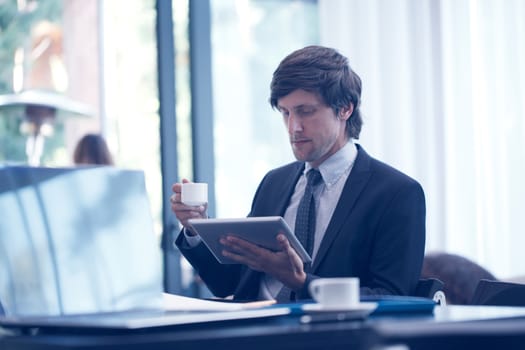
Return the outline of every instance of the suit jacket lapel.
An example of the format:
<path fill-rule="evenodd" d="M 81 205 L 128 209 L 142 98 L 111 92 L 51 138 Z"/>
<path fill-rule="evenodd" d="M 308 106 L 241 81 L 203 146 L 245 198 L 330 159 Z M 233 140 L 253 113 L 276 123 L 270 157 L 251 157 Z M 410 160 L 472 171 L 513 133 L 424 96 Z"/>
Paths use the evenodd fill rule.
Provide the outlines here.
<path fill-rule="evenodd" d="M 371 174 L 370 167 L 370 158 L 366 152 L 357 144 L 358 150 L 358 154 L 350 174 L 343 189 L 341 196 L 333 214 L 322 241 L 311 271 L 315 271 L 327 253 L 334 240 L 341 230 L 346 218 L 349 216 L 354 205 L 369 179 Z"/>
<path fill-rule="evenodd" d="M 288 206 L 298 180 L 304 170 L 304 163 L 298 163 L 302 165 L 297 167 L 295 173 L 291 173 L 291 176 L 283 180 L 282 187 L 279 198 L 278 202 L 276 203 L 276 207 L 280 216 L 284 217 L 285 212 Z"/>

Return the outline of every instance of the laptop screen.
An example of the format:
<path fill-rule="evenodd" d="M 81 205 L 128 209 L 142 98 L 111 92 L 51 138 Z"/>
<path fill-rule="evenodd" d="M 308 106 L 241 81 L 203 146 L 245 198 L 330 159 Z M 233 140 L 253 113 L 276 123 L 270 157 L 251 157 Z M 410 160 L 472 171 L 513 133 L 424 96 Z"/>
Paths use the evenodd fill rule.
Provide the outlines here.
<path fill-rule="evenodd" d="M 44 168 L 19 166 L 0 166 L 0 300 L 5 316 L 48 316 L 128 310 L 140 308 L 162 308 L 162 261 L 160 245 L 154 233 L 149 203 L 145 188 L 144 176 L 141 171 L 119 169 L 112 167 Z"/>

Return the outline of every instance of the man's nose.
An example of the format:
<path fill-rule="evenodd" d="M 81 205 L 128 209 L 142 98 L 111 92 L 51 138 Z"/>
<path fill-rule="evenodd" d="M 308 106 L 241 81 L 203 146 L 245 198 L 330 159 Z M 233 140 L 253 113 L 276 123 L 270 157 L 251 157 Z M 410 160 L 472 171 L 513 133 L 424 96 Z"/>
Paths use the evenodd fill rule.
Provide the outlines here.
<path fill-rule="evenodd" d="M 288 120 L 288 131 L 291 133 L 293 133 L 298 131 L 302 131 L 302 124 L 300 123 L 300 119 L 295 116 L 294 114 L 290 114 Z"/>

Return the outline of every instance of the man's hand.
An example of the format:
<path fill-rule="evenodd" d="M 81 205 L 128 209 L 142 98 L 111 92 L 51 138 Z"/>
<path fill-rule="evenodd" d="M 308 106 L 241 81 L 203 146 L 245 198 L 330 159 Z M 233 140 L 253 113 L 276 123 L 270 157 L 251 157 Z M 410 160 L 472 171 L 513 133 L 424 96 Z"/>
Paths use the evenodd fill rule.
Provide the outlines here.
<path fill-rule="evenodd" d="M 207 205 L 195 206 L 190 206 L 186 205 L 181 202 L 181 191 L 182 183 L 175 183 L 172 187 L 173 194 L 170 198 L 171 206 L 172 211 L 174 212 L 179 222 L 187 229 L 188 234 L 195 235 L 195 234 L 191 229 L 188 224 L 188 220 L 194 218 L 207 218 Z M 181 182 L 186 183 L 191 182 L 184 178 Z"/>
<path fill-rule="evenodd" d="M 269 250 L 232 235 L 228 235 L 220 239 L 220 242 L 224 247 L 222 254 L 226 257 L 230 258 L 238 263 L 246 265 L 254 270 L 263 272 L 270 275 L 280 281 L 285 285 L 293 290 L 297 290 L 303 287 L 306 277 L 302 260 L 296 252 L 291 246 L 284 234 L 280 233 L 276 238 L 279 245 L 279 250 L 275 252 Z"/>

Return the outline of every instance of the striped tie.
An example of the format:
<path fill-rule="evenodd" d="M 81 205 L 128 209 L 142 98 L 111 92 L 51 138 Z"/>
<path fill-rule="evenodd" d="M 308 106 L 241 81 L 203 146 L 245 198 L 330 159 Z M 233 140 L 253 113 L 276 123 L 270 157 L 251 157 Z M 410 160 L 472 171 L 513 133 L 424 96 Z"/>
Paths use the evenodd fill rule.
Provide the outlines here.
<path fill-rule="evenodd" d="M 307 183 L 304 194 L 299 204 L 295 224 L 295 234 L 307 252 L 311 255 L 313 249 L 315 232 L 316 220 L 315 200 L 313 194 L 316 186 L 322 181 L 322 177 L 320 173 L 317 169 L 311 169 L 306 175 L 307 179 Z"/>

